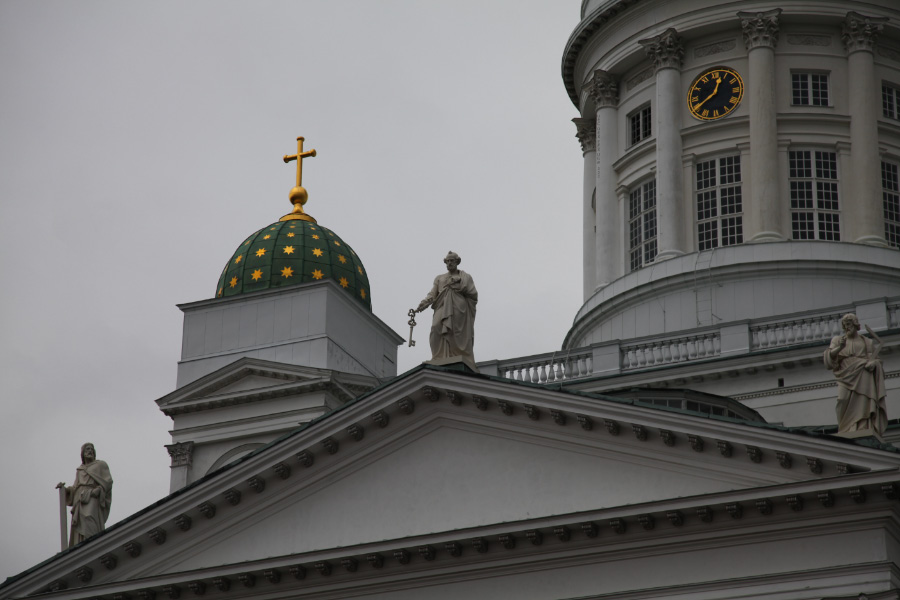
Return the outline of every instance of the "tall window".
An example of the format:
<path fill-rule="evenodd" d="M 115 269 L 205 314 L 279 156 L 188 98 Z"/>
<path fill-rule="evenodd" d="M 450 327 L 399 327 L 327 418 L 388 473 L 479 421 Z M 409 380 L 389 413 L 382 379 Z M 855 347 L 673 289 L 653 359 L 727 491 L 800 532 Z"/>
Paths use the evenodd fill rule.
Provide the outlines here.
<path fill-rule="evenodd" d="M 635 144 L 644 139 L 649 138 L 652 132 L 651 123 L 651 111 L 650 104 L 629 115 L 630 127 L 630 144 Z"/>
<path fill-rule="evenodd" d="M 840 240 L 837 161 L 835 153 L 823 151 L 789 151 L 789 177 L 792 227 L 792 238 L 799 240 L 814 239 L 836 241 Z"/>
<path fill-rule="evenodd" d="M 696 168 L 696 185 L 698 248 L 701 250 L 743 243 L 742 218 L 741 169 L 740 155 L 719 158 L 697 163 Z"/>
<path fill-rule="evenodd" d="M 900 167 L 895 163 L 881 162 L 882 174 L 884 215 L 885 223 L 885 238 L 889 245 L 896 248 L 900 248 L 900 173 Z"/>
<path fill-rule="evenodd" d="M 632 271 L 648 264 L 654 260 L 657 254 L 656 180 L 651 180 L 632 189 L 629 195 L 629 233 L 630 267 Z"/>
<path fill-rule="evenodd" d="M 884 83 L 882 86 L 883 115 L 888 118 L 900 120 L 900 89 L 892 85 Z"/>
<path fill-rule="evenodd" d="M 828 83 L 828 75 L 819 73 L 792 73 L 792 105 L 799 105 L 824 106 L 829 106 Z"/>

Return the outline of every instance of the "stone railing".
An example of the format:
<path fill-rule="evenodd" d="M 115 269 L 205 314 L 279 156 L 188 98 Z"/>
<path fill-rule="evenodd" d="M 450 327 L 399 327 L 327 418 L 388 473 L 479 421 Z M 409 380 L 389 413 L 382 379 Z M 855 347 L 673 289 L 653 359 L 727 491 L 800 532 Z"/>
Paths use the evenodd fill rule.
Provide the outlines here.
<path fill-rule="evenodd" d="M 755 350 L 780 347 L 814 341 L 830 339 L 841 332 L 841 319 L 843 312 L 831 313 L 833 314 L 811 316 L 792 320 L 754 325 L 750 326 L 751 341 L 750 348 Z"/>
<path fill-rule="evenodd" d="M 677 363 L 716 356 L 720 354 L 721 350 L 720 336 L 718 332 L 708 332 L 695 335 L 625 346 L 621 347 L 621 367 L 622 371 Z"/>
<path fill-rule="evenodd" d="M 568 352 L 562 351 L 497 362 L 497 374 L 502 377 L 515 380 L 536 383 L 549 383 L 586 377 L 593 373 L 591 348 L 582 348 Z"/>
<path fill-rule="evenodd" d="M 840 319 L 844 313 L 855 311 L 866 321 L 875 323 L 875 330 L 884 328 L 891 329 L 900 327 L 900 298 L 894 297 L 842 307 L 838 310 L 832 308 L 826 313 L 804 315 L 782 320 L 743 321 L 700 330 L 685 336 L 645 338 L 623 344 L 618 340 L 595 344 L 591 346 L 499 361 L 486 361 L 478 365 L 482 373 L 520 381 L 542 384 L 575 380 L 590 377 L 610 376 L 637 370 L 685 363 L 722 356 L 732 357 L 758 351 L 827 341 L 841 332 Z"/>

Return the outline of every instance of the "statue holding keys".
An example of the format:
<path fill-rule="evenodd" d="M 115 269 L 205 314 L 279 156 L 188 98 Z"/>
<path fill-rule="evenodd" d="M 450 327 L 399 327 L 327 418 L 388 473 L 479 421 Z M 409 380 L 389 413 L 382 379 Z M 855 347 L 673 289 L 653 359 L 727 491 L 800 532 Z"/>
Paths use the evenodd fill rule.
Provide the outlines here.
<path fill-rule="evenodd" d="M 431 305 L 434 311 L 433 320 L 429 338 L 433 357 L 429 363 L 438 365 L 462 362 L 477 373 L 473 352 L 474 340 L 474 325 L 478 295 L 472 277 L 467 273 L 457 268 L 461 261 L 457 253 L 450 251 L 444 260 L 448 272 L 436 277 L 431 290 L 414 311 L 421 312 Z"/>

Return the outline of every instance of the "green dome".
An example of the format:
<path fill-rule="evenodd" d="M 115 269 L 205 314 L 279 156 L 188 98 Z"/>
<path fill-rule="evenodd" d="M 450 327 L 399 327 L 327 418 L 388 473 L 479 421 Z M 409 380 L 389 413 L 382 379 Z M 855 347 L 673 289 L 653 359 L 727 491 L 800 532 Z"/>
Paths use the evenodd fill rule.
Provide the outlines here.
<path fill-rule="evenodd" d="M 250 235 L 235 251 L 223 270 L 217 286 L 216 297 L 229 297 L 249 292 L 282 287 L 326 279 L 332 279 L 353 298 L 371 312 L 370 290 L 365 268 L 353 249 L 329 229 L 308 221 L 295 219 L 276 222 Z"/>

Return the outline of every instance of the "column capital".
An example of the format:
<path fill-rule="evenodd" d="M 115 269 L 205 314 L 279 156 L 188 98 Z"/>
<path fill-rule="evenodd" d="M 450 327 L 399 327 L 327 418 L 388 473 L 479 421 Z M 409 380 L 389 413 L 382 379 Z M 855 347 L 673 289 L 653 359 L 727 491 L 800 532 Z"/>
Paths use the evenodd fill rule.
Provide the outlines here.
<path fill-rule="evenodd" d="M 603 70 L 595 70 L 591 79 L 587 84 L 589 97 L 594 101 L 595 106 L 598 110 L 603 107 L 616 107 L 618 103 L 618 81 L 607 72 Z"/>
<path fill-rule="evenodd" d="M 783 10 L 779 8 L 767 11 L 757 12 L 740 11 L 736 14 L 741 20 L 743 39 L 746 49 L 750 50 L 760 47 L 774 48 L 777 44 L 779 28 L 778 19 Z"/>
<path fill-rule="evenodd" d="M 578 118 L 573 118 L 572 121 L 577 127 L 576 135 L 581 145 L 583 153 L 591 152 L 596 150 L 596 119 Z"/>
<path fill-rule="evenodd" d="M 192 442 L 180 442 L 165 446 L 171 458 L 171 467 L 192 466 L 192 454 L 194 443 Z"/>
<path fill-rule="evenodd" d="M 650 58 L 656 71 L 667 68 L 680 69 L 683 63 L 684 51 L 681 39 L 674 28 L 669 28 L 660 35 L 645 39 L 639 41 Z"/>
<path fill-rule="evenodd" d="M 866 51 L 871 52 L 885 22 L 889 21 L 888 17 L 868 17 L 854 11 L 847 12 L 842 28 L 842 40 L 848 53 L 859 51 Z"/>

